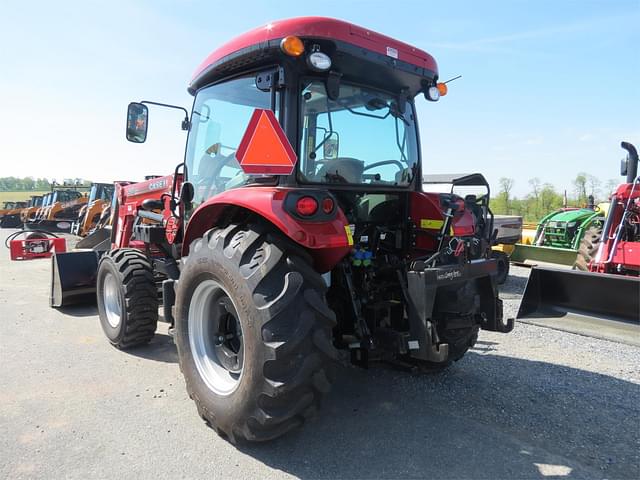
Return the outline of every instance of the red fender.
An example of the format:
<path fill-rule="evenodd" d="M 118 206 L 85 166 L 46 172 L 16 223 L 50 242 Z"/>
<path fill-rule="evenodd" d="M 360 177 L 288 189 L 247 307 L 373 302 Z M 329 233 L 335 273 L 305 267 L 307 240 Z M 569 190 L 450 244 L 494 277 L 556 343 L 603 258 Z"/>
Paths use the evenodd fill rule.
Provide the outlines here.
<path fill-rule="evenodd" d="M 273 187 L 252 187 L 228 190 L 209 199 L 199 206 L 192 214 L 185 229 L 182 251 L 183 256 L 188 255 L 190 244 L 211 228 L 215 227 L 223 212 L 230 207 L 240 207 L 256 213 L 274 225 L 288 237 L 306 249 L 314 259 L 315 268 L 320 272 L 330 271 L 353 247 L 347 220 L 343 212 L 338 207 L 336 216 L 332 221 L 316 222 L 307 222 L 295 218 L 286 211 L 283 204 L 287 193 L 293 189 Z"/>

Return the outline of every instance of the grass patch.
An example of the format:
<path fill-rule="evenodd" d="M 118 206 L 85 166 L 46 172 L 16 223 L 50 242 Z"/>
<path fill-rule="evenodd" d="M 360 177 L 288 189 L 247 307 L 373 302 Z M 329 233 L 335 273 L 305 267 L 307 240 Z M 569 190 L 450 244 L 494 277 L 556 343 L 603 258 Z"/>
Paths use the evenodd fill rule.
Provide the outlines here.
<path fill-rule="evenodd" d="M 2 202 L 13 201 L 25 201 L 29 200 L 31 195 L 41 195 L 51 192 L 48 190 L 44 191 L 20 191 L 12 192 L 0 191 L 0 207 Z"/>

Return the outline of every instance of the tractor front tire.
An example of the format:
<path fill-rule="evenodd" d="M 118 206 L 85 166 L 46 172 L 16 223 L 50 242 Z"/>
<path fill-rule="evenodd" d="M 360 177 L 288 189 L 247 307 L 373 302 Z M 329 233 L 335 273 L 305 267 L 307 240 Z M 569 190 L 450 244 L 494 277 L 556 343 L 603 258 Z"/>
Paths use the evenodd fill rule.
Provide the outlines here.
<path fill-rule="evenodd" d="M 589 264 L 596 254 L 602 237 L 603 230 L 602 226 L 593 225 L 587 229 L 581 241 L 578 251 L 576 259 L 573 266 L 573 270 L 589 271 Z"/>
<path fill-rule="evenodd" d="M 280 436 L 300 425 L 317 410 L 322 395 L 330 390 L 329 371 L 337 355 L 332 343 L 332 330 L 336 323 L 335 316 L 324 301 L 326 287 L 321 277 L 311 266 L 311 260 L 305 251 L 271 227 L 260 223 L 248 225 L 231 225 L 222 229 L 212 229 L 191 244 L 178 285 L 176 304 L 176 320 L 175 337 L 180 365 L 189 394 L 206 423 L 234 443 L 238 441 L 267 441 Z"/>
<path fill-rule="evenodd" d="M 154 337 L 157 326 L 158 316 L 158 296 L 151 263 L 144 253 L 135 249 L 124 248 L 113 250 L 105 254 L 100 261 L 97 276 L 97 299 L 100 322 L 103 330 L 111 344 L 120 349 L 126 349 L 146 344 Z"/>

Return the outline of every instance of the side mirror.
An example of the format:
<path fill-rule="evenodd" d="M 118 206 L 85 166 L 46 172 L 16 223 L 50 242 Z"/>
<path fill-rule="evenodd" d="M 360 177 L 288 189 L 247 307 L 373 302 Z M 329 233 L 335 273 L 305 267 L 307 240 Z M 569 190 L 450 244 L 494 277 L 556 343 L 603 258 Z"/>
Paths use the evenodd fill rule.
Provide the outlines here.
<path fill-rule="evenodd" d="M 181 186 L 179 199 L 182 204 L 186 205 L 190 204 L 193 200 L 194 196 L 194 185 L 190 182 L 184 182 Z"/>
<path fill-rule="evenodd" d="M 325 160 L 329 160 L 338 158 L 339 154 L 339 137 L 337 132 L 330 132 L 325 138 L 323 144 L 323 156 Z"/>
<path fill-rule="evenodd" d="M 621 160 L 620 171 L 620 175 L 625 176 L 627 176 L 629 160 L 629 157 L 627 156 Z"/>
<path fill-rule="evenodd" d="M 146 105 L 133 102 L 128 105 L 127 116 L 127 120 L 126 137 L 128 141 L 135 143 L 144 143 L 147 135 L 148 121 L 148 109 Z"/>

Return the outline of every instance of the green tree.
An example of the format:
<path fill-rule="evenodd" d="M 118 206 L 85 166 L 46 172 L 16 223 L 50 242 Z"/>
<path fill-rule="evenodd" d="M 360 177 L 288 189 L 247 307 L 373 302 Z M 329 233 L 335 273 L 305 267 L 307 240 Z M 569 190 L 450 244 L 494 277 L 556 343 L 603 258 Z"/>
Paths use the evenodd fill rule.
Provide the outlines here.
<path fill-rule="evenodd" d="M 502 212 L 506 214 L 510 214 L 511 210 L 511 206 L 510 201 L 511 201 L 510 194 L 514 184 L 514 180 L 512 178 L 502 177 L 499 180 L 500 191 L 499 191 L 498 198 Z"/>
<path fill-rule="evenodd" d="M 584 172 L 580 172 L 573 181 L 574 188 L 574 192 L 576 195 L 576 199 L 579 206 L 581 206 L 587 203 L 587 190 L 588 174 Z"/>
<path fill-rule="evenodd" d="M 610 179 L 605 182 L 604 188 L 603 186 L 604 191 L 604 195 L 603 195 L 605 200 L 608 200 L 609 196 L 616 190 L 618 186 L 621 182 L 619 180 L 615 179 Z"/>
<path fill-rule="evenodd" d="M 601 183 L 600 179 L 594 176 L 589 174 L 587 177 L 588 190 L 588 194 L 593 196 L 597 202 L 600 197 L 600 189 Z"/>
<path fill-rule="evenodd" d="M 563 203 L 563 196 L 556 191 L 553 185 L 546 183 L 542 185 L 540 194 L 540 198 L 542 211 L 542 216 L 554 210 L 561 208 Z"/>

